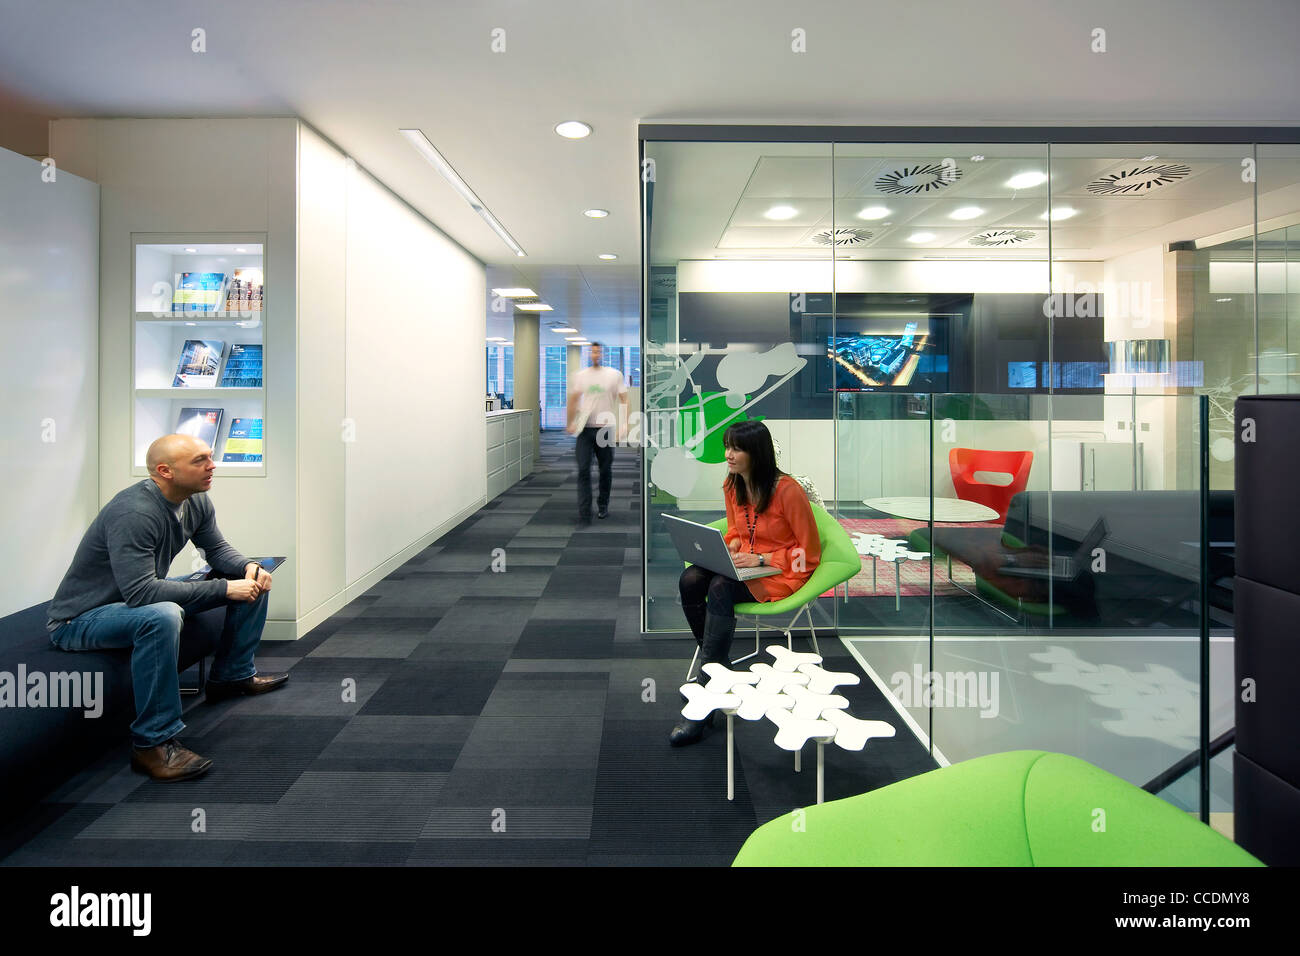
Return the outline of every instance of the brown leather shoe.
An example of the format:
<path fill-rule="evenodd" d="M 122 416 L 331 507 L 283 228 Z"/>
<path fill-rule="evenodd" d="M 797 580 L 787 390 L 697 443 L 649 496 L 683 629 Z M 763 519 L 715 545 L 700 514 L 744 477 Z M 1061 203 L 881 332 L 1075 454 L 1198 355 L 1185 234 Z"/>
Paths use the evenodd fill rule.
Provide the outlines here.
<path fill-rule="evenodd" d="M 240 681 L 228 682 L 206 681 L 206 699 L 209 704 L 235 697 L 262 694 L 276 689 L 287 682 L 288 673 L 279 674 L 258 674 Z"/>
<path fill-rule="evenodd" d="M 173 739 L 155 747 L 142 749 L 133 747 L 131 766 L 133 771 L 147 775 L 156 780 L 166 782 L 193 778 L 204 774 L 211 768 L 213 761 L 186 749 L 177 738 Z"/>

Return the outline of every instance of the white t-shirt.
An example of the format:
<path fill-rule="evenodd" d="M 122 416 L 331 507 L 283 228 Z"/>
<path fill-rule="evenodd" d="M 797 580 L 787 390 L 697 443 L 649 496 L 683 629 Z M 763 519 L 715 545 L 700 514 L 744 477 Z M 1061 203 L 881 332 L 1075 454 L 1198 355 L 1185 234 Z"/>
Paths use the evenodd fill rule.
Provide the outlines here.
<path fill-rule="evenodd" d="M 578 371 L 570 383 L 570 391 L 580 393 L 576 423 L 578 428 L 598 427 L 619 422 L 616 408 L 617 396 L 627 394 L 627 387 L 621 372 L 613 367 L 603 366 L 589 366 Z"/>

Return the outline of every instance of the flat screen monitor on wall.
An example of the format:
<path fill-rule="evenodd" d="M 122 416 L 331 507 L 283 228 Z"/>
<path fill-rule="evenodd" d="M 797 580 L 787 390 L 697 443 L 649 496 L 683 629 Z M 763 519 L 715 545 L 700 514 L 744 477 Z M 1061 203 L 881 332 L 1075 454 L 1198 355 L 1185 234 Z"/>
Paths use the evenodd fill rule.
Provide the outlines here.
<path fill-rule="evenodd" d="M 941 345 L 932 323 L 927 323 L 930 328 L 919 330 L 918 323 L 912 322 L 905 325 L 901 333 L 877 333 L 865 332 L 827 337 L 827 357 L 835 366 L 835 389 L 841 392 L 874 392 L 881 389 L 904 389 L 908 392 L 940 392 L 948 375 L 948 355 Z"/>

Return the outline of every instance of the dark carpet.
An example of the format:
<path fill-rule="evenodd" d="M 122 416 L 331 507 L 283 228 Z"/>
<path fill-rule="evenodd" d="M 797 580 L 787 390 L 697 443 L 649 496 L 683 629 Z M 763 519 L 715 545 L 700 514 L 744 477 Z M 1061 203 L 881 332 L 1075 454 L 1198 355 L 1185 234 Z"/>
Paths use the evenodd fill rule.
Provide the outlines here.
<path fill-rule="evenodd" d="M 0 833 L 2 865 L 727 865 L 756 826 L 815 800 L 815 745 L 806 747 L 803 773 L 793 773 L 793 756 L 774 747 L 772 724 L 737 721 L 736 800 L 725 794 L 725 730 L 683 750 L 667 746 L 693 641 L 641 635 L 639 459 L 634 449 L 616 452 L 610 518 L 577 526 L 573 438 L 546 433 L 537 470 L 297 642 L 267 642 L 258 658 L 259 670 L 291 672 L 286 687 L 267 696 L 188 707 L 184 743 L 216 762 L 205 778 L 174 784 L 157 784 L 129 771 L 126 727 L 121 746 L 89 766 Z M 899 736 L 872 742 L 862 754 L 826 748 L 826 799 L 869 791 L 937 766 L 872 684 L 842 690 L 857 717 L 893 721 Z M 838 640 L 821 641 L 829 669 L 858 671 Z M 505 571 L 491 569 L 495 548 L 504 548 Z"/>

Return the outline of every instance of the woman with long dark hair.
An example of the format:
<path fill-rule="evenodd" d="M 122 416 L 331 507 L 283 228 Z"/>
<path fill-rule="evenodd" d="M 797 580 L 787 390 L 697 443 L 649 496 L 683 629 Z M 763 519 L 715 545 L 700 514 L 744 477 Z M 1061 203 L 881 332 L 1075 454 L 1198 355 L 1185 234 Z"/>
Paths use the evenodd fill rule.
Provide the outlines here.
<path fill-rule="evenodd" d="M 685 569 L 679 582 L 683 610 L 700 649 L 700 668 L 713 661 L 730 667 L 729 653 L 736 627 L 735 603 L 775 601 L 789 596 L 805 584 L 820 561 L 820 538 L 808 498 L 798 482 L 778 469 L 771 434 L 762 422 L 748 421 L 731 425 L 724 435 L 728 476 L 723 486 L 728 528 L 724 535 L 736 567 L 772 566 L 782 573 L 741 582 L 694 565 Z M 698 742 L 711 721 L 711 717 L 700 721 L 685 719 L 673 728 L 669 740 L 674 747 Z"/>

